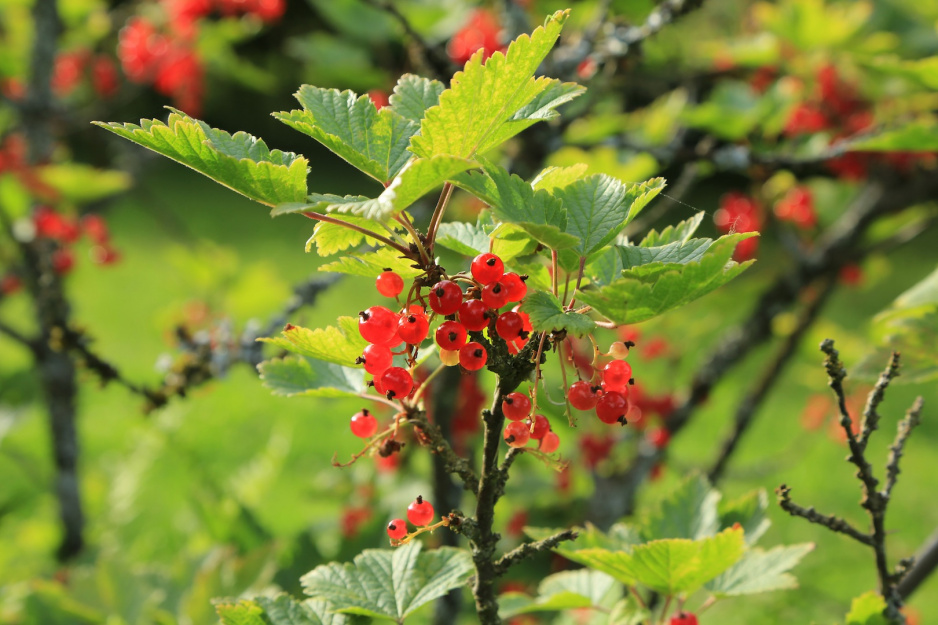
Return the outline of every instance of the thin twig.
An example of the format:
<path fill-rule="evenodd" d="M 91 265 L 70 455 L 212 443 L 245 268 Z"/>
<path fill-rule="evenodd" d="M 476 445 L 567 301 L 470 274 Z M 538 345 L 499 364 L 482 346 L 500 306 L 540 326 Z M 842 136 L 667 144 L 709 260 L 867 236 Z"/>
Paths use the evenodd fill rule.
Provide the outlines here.
<path fill-rule="evenodd" d="M 885 391 L 892 379 L 899 375 L 899 353 L 894 351 L 885 370 L 880 375 L 874 388 L 869 394 L 863 413 L 862 431 L 859 441 L 860 448 L 864 450 L 872 433 L 877 429 L 880 417 L 877 410 L 884 397 Z"/>
<path fill-rule="evenodd" d="M 881 494 L 888 502 L 900 472 L 899 464 L 904 451 L 905 445 L 912 431 L 920 422 L 920 414 L 923 407 L 923 398 L 919 396 L 907 412 L 905 416 L 898 424 L 896 437 L 890 449 L 886 467 L 886 483 Z"/>
<path fill-rule="evenodd" d="M 410 250 L 390 239 L 361 226 L 324 215 L 324 214 L 308 211 L 301 214 L 313 220 L 348 228 L 359 232 L 364 235 L 391 247 L 400 252 L 406 257 L 411 258 L 412 254 Z"/>
<path fill-rule="evenodd" d="M 790 488 L 783 484 L 776 489 L 780 507 L 793 516 L 798 516 L 807 520 L 812 523 L 824 526 L 833 531 L 846 535 L 867 546 L 873 546 L 873 537 L 858 530 L 843 519 L 832 515 L 824 515 L 817 512 L 813 507 L 805 508 L 792 502 L 790 498 Z"/>
<path fill-rule="evenodd" d="M 454 189 L 453 183 L 445 183 L 440 196 L 432 214 L 430 223 L 427 230 L 426 247 L 428 253 L 432 259 L 433 250 L 437 232 L 444 213 Z"/>
<path fill-rule="evenodd" d="M 524 543 L 504 555 L 495 562 L 495 571 L 496 575 L 501 576 L 512 566 L 539 553 L 549 550 L 563 542 L 575 540 L 578 536 L 578 532 L 572 529 L 568 529 L 541 540 L 533 542 Z"/>

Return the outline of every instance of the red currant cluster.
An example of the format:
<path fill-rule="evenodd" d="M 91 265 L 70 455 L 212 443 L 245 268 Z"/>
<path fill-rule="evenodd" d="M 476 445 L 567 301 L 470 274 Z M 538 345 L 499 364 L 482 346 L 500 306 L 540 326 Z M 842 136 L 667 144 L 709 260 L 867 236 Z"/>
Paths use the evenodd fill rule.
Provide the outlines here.
<path fill-rule="evenodd" d="M 448 45 L 447 51 L 452 61 L 458 65 L 463 65 L 480 49 L 484 50 L 483 60 L 489 58 L 495 51 L 505 51 L 502 42 L 502 28 L 493 12 L 483 9 L 478 9 L 473 12 L 468 22 L 453 36 Z"/>
<path fill-rule="evenodd" d="M 88 78 L 93 89 L 98 96 L 105 99 L 113 97 L 118 91 L 120 83 L 117 65 L 111 57 L 103 54 L 94 55 L 91 51 L 85 48 L 79 48 L 59 53 L 56 57 L 52 79 L 52 87 L 58 97 L 66 97 L 75 91 L 84 78 Z"/>
<path fill-rule="evenodd" d="M 430 524 L 434 517 L 434 509 L 431 503 L 418 496 L 412 503 L 408 505 L 406 515 L 411 524 L 420 528 L 427 528 Z M 408 535 L 408 528 L 407 523 L 404 519 L 396 518 L 389 522 L 387 528 L 387 535 L 394 541 L 401 541 Z"/>
<path fill-rule="evenodd" d="M 110 244 L 110 235 L 105 220 L 98 215 L 89 214 L 79 220 L 62 214 L 49 207 L 40 206 L 34 212 L 32 221 L 35 237 L 53 240 L 57 244 L 51 258 L 52 268 L 58 275 L 63 275 L 71 271 L 75 263 L 75 254 L 72 246 L 80 241 L 83 235 L 92 242 L 90 253 L 93 262 L 100 265 L 110 265 L 119 261 L 120 253 Z M 15 271 L 9 271 L 0 281 L 0 290 L 5 296 L 14 293 L 22 287 L 22 283 Z"/>
<path fill-rule="evenodd" d="M 538 442 L 538 449 L 544 453 L 553 453 L 559 446 L 560 441 L 558 435 L 552 431 L 549 420 L 542 414 L 531 414 L 533 409 L 532 402 L 528 395 L 518 392 L 509 393 L 503 400 L 502 405 L 503 413 L 508 421 L 504 431 L 504 439 L 509 446 L 517 448 L 525 447 L 532 440 Z"/>
<path fill-rule="evenodd" d="M 774 205 L 774 213 L 779 220 L 793 222 L 798 228 L 807 230 L 817 226 L 817 215 L 814 208 L 813 195 L 807 187 L 801 186 L 795 186 L 780 200 Z"/>
<path fill-rule="evenodd" d="M 737 192 L 731 192 L 722 196 L 720 200 L 720 206 L 714 215 L 714 222 L 718 229 L 724 232 L 731 232 L 742 233 L 759 231 L 762 226 L 760 211 L 754 198 Z M 734 260 L 740 262 L 751 259 L 755 256 L 759 243 L 759 237 L 753 237 L 742 241 L 738 244 L 734 253 Z"/>
<path fill-rule="evenodd" d="M 161 29 L 156 22 L 144 17 L 136 16 L 129 20 L 119 33 L 118 55 L 124 72 L 131 81 L 140 84 L 151 84 L 156 91 L 171 98 L 175 106 L 194 116 L 199 115 L 204 94 L 204 64 L 196 51 L 200 21 L 215 12 L 227 17 L 251 16 L 265 22 L 275 21 L 281 17 L 286 7 L 286 0 L 173 0 L 159 5 L 165 8 L 167 16 Z"/>

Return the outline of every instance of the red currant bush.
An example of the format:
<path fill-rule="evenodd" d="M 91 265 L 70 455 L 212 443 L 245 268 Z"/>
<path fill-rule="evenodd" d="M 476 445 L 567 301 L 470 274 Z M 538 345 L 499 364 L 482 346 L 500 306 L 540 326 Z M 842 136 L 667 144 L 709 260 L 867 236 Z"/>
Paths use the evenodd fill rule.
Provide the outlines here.
<path fill-rule="evenodd" d="M 414 525 L 419 527 L 429 525 L 434 516 L 434 508 L 430 503 L 422 498 L 422 496 L 418 496 L 407 508 L 407 516 L 409 521 Z"/>

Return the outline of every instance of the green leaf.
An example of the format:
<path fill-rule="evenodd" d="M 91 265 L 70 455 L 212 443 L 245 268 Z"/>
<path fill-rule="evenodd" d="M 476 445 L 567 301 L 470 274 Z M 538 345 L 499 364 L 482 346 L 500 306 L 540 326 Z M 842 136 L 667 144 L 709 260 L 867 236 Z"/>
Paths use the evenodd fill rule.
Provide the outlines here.
<path fill-rule="evenodd" d="M 732 527 L 738 522 L 745 533 L 746 544 L 750 546 L 756 543 L 769 527 L 771 523 L 765 514 L 768 508 L 768 497 L 764 489 L 758 489 L 731 501 L 721 500 L 718 505 L 719 521 L 720 530 Z"/>
<path fill-rule="evenodd" d="M 307 203 L 289 203 L 278 206 L 271 212 L 272 216 L 301 212 L 337 212 L 358 215 L 370 220 L 385 221 L 404 210 L 421 197 L 454 176 L 478 165 L 474 161 L 446 156 L 438 156 L 428 159 L 414 159 L 408 162 L 377 198 L 368 198 L 364 196 L 341 196 L 330 194 L 309 194 Z"/>
<path fill-rule="evenodd" d="M 278 150 L 270 151 L 263 141 L 243 132 L 232 135 L 189 117 L 180 111 L 173 110 L 166 123 L 156 120 L 141 119 L 140 125 L 94 122 L 103 128 L 185 165 L 253 200 L 269 206 L 302 201 L 306 198 L 306 178 L 308 171 L 308 162 L 304 157 Z"/>
<path fill-rule="evenodd" d="M 225 603 L 217 603 L 215 606 L 216 611 L 223 625 L 268 625 L 263 617 L 263 609 L 254 602 L 246 600 L 242 600 L 235 604 Z"/>
<path fill-rule="evenodd" d="M 357 396 L 366 390 L 364 369 L 356 369 L 301 356 L 286 356 L 286 357 L 267 360 L 257 366 L 263 384 L 272 391 L 274 395 L 289 396 L 307 396 L 333 398 L 351 396 Z"/>
<path fill-rule="evenodd" d="M 700 261 L 683 264 L 652 263 L 623 271 L 622 277 L 611 283 L 598 289 L 582 289 L 578 295 L 578 301 L 592 306 L 594 310 L 617 324 L 633 324 L 650 319 L 666 311 L 686 304 L 716 289 L 740 274 L 755 261 L 737 263 L 730 260 L 737 243 L 757 233 L 739 233 L 721 237 L 710 246 Z"/>
<path fill-rule="evenodd" d="M 372 251 L 346 254 L 334 261 L 320 266 L 318 271 L 342 273 L 366 277 L 374 279 L 388 267 L 406 280 L 413 278 L 421 274 L 421 270 L 413 267 L 413 260 L 402 257 L 398 251 L 389 247 L 380 247 Z"/>
<path fill-rule="evenodd" d="M 560 300 L 551 294 L 543 291 L 535 291 L 528 294 L 520 309 L 529 315 L 532 328 L 537 332 L 567 331 L 570 335 L 580 337 L 590 333 L 595 327 L 595 322 L 584 314 L 564 310 Z"/>
<path fill-rule="evenodd" d="M 734 140 L 742 139 L 756 127 L 767 112 L 759 97 L 748 83 L 732 81 L 720 81 L 708 100 L 683 112 L 681 118 L 688 126 L 705 130 L 723 139 Z"/>
<path fill-rule="evenodd" d="M 507 262 L 521 255 L 532 252 L 536 244 L 522 229 L 511 224 L 497 224 L 492 220 L 491 211 L 482 211 L 475 224 L 463 222 L 447 222 L 440 225 L 435 240 L 436 244 L 467 256 L 472 256 L 491 251 Z"/>
<path fill-rule="evenodd" d="M 310 85 L 303 85 L 295 95 L 304 110 L 274 113 L 275 118 L 293 128 L 310 136 L 358 169 L 384 184 L 392 180 L 413 156 L 407 149 L 412 136 L 420 129 L 418 123 L 399 114 L 389 107 L 378 110 L 368 95 L 358 96 L 352 92 L 318 88 Z"/>
<path fill-rule="evenodd" d="M 539 121 L 545 121 L 559 117 L 559 113 L 555 109 L 559 106 L 570 101 L 583 94 L 587 90 L 576 83 L 563 83 L 558 80 L 551 79 L 546 88 L 542 91 L 530 102 L 521 108 L 487 138 L 476 152 L 483 153 L 499 145 Z"/>
<path fill-rule="evenodd" d="M 608 603 L 611 595 L 621 596 L 621 585 L 608 575 L 586 569 L 575 571 L 566 571 L 545 577 L 539 585 L 537 597 L 533 599 L 520 593 L 507 597 L 501 596 L 499 615 L 503 619 L 520 614 L 571 609 L 601 607 Z M 507 605 L 503 598 L 508 599 Z"/>
<path fill-rule="evenodd" d="M 471 193 L 491 206 L 493 215 L 501 221 L 518 225 L 533 238 L 549 248 L 557 250 L 576 246 L 579 242 L 576 236 L 564 232 L 567 226 L 567 217 L 561 201 L 544 190 L 536 190 L 516 175 L 511 175 L 503 168 L 479 158 L 484 171 L 463 173 L 455 177 L 452 181 L 459 187 Z"/>
<path fill-rule="evenodd" d="M 325 602 L 318 600 L 297 601 L 288 595 L 282 594 L 274 598 L 258 597 L 251 601 L 241 600 L 236 603 L 218 602 L 215 606 L 223 625 L 345 625 L 349 619 L 345 615 L 332 613 L 329 605 Z"/>
<path fill-rule="evenodd" d="M 566 557 L 589 567 L 606 573 L 626 585 L 640 584 L 665 595 L 690 594 L 726 570 L 742 557 L 744 549 L 742 530 L 727 530 L 714 536 L 699 540 L 681 539 L 668 539 L 652 541 L 635 547 L 631 552 L 613 552 L 602 549 L 587 549 L 574 552 Z"/>
<path fill-rule="evenodd" d="M 332 563 L 319 566 L 301 578 L 302 587 L 309 596 L 330 602 L 336 611 L 401 622 L 416 609 L 464 583 L 474 570 L 470 555 L 465 550 L 443 547 L 421 554 L 422 542 L 413 541 L 394 550 L 366 550 L 354 558 L 353 563 Z"/>
<path fill-rule="evenodd" d="M 483 64 L 483 52 L 477 52 L 467 63 L 464 69 L 453 76 L 450 88 L 440 95 L 439 104 L 428 110 L 420 126 L 420 133 L 411 140 L 411 152 L 425 158 L 437 155 L 448 155 L 471 159 L 477 152 L 488 150 L 510 137 L 508 130 L 518 132 L 537 120 L 512 120 L 548 88 L 555 88 L 556 81 L 543 77 L 535 79 L 533 75 L 558 38 L 569 11 L 560 11 L 548 18 L 546 25 L 535 30 L 530 36 L 522 35 L 511 43 L 506 54 L 497 51 Z"/>
<path fill-rule="evenodd" d="M 131 187 L 132 181 L 130 175 L 125 172 L 99 169 L 81 163 L 59 163 L 37 167 L 36 173 L 42 183 L 54 189 L 60 198 L 78 204 L 96 201 L 124 191 Z"/>
<path fill-rule="evenodd" d="M 555 190 L 554 195 L 562 201 L 567 215 L 566 232 L 579 238 L 574 250 L 582 256 L 588 256 L 611 242 L 625 226 L 654 197 L 664 188 L 664 180 L 659 178 L 640 184 L 628 184 L 606 175 L 596 174 Z"/>
<path fill-rule="evenodd" d="M 558 167 L 554 166 L 545 168 L 531 181 L 531 186 L 535 189 L 542 189 L 550 191 L 558 187 L 563 187 L 569 185 L 583 177 L 589 167 L 584 163 L 580 163 L 566 167 Z"/>
<path fill-rule="evenodd" d="M 889 625 L 889 622 L 884 615 L 887 606 L 883 597 L 874 591 L 870 591 L 855 598 L 852 602 L 850 611 L 847 615 L 845 625 Z"/>
<path fill-rule="evenodd" d="M 366 237 L 362 232 L 337 224 L 321 221 L 316 223 L 313 234 L 307 242 L 305 251 L 310 252 L 311 247 L 315 244 L 319 256 L 329 256 L 364 242 Z M 379 234 L 386 235 L 384 228 L 378 221 L 352 215 L 337 215 L 333 218 L 343 222 L 353 224 Z"/>
<path fill-rule="evenodd" d="M 634 596 L 629 595 L 616 603 L 610 613 L 607 625 L 642 625 L 652 622 L 652 615 L 650 611 L 638 604 Z"/>
<path fill-rule="evenodd" d="M 847 142 L 846 147 L 848 151 L 883 151 L 887 152 L 898 151 L 927 152 L 938 151 L 938 125 L 933 121 L 921 121 L 910 123 L 902 127 L 886 131 L 867 137 Z"/>
<path fill-rule="evenodd" d="M 349 367 L 359 367 L 354 361 L 362 355 L 363 350 L 369 344 L 360 335 L 357 318 L 343 316 L 338 318 L 339 328 L 331 326 L 312 330 L 299 326 L 288 324 L 281 333 L 281 337 L 259 338 L 258 341 L 270 343 L 292 352 L 308 357 Z"/>
<path fill-rule="evenodd" d="M 712 488 L 706 478 L 700 475 L 694 475 L 683 481 L 680 485 L 658 504 L 657 508 L 645 516 L 642 523 L 642 535 L 645 540 L 669 538 L 683 538 L 698 539 L 714 535 L 719 529 L 718 505 L 721 495 Z"/>
<path fill-rule="evenodd" d="M 700 211 L 692 217 L 673 226 L 668 226 L 659 234 L 656 230 L 651 230 L 639 244 L 640 247 L 657 247 L 676 242 L 687 242 L 698 228 L 702 222 L 705 212 Z"/>
<path fill-rule="evenodd" d="M 617 247 L 622 259 L 623 269 L 630 269 L 634 267 L 653 263 L 676 264 L 682 264 L 699 261 L 713 242 L 713 239 L 692 239 L 685 242 L 676 241 L 665 245 L 653 247 L 646 247 L 630 245 Z"/>
<path fill-rule="evenodd" d="M 759 548 L 753 548 L 746 552 L 740 560 L 726 571 L 708 583 L 705 589 L 718 596 L 733 596 L 766 592 L 798 587 L 797 579 L 788 572 L 808 553 L 814 549 L 813 543 L 785 546 L 779 546 L 766 551 Z"/>
<path fill-rule="evenodd" d="M 400 78 L 394 88 L 389 100 L 392 110 L 404 118 L 419 124 L 423 118 L 427 109 L 438 104 L 440 96 L 446 88 L 444 84 L 436 80 L 432 80 L 411 74 L 404 74 Z"/>

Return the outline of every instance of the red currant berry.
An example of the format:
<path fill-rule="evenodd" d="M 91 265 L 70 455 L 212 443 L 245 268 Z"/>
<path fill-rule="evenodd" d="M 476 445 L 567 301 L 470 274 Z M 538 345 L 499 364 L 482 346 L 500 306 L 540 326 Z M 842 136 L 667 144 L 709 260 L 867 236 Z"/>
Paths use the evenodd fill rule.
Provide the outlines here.
<path fill-rule="evenodd" d="M 523 349 L 527 342 L 527 339 L 523 339 L 519 338 L 514 341 L 507 342 L 509 354 L 514 355 L 519 353 Z"/>
<path fill-rule="evenodd" d="M 376 278 L 376 288 L 381 295 L 392 298 L 397 296 L 403 291 L 404 283 L 402 277 L 392 270 L 387 269 Z"/>
<path fill-rule="evenodd" d="M 439 314 L 444 316 L 456 313 L 462 303 L 463 293 L 460 287 L 454 282 L 448 280 L 444 280 L 439 282 L 430 289 L 429 298 L 429 304 L 432 309 Z"/>
<path fill-rule="evenodd" d="M 376 418 L 365 408 L 351 418 L 350 425 L 351 430 L 354 435 L 360 438 L 370 438 L 376 433 L 378 425 Z"/>
<path fill-rule="evenodd" d="M 670 432 L 664 428 L 657 428 L 649 431 L 646 435 L 648 442 L 658 449 L 663 449 L 670 443 Z"/>
<path fill-rule="evenodd" d="M 504 433 L 504 440 L 512 447 L 524 447 L 530 439 L 530 433 L 527 425 L 519 421 L 511 421 L 506 427 Z"/>
<path fill-rule="evenodd" d="M 506 418 L 513 421 L 518 421 L 524 419 L 529 415 L 532 408 L 532 403 L 529 397 L 525 394 L 518 392 L 512 392 L 505 396 L 502 403 L 502 409 Z"/>
<path fill-rule="evenodd" d="M 402 519 L 395 519 L 388 523 L 387 530 L 388 536 L 393 540 L 401 540 L 407 535 L 407 527 L 406 522 Z"/>
<path fill-rule="evenodd" d="M 74 255 L 70 249 L 61 248 L 63 249 L 57 249 L 52 255 L 52 267 L 55 272 L 60 275 L 63 275 L 69 272 L 73 268 L 75 260 Z"/>
<path fill-rule="evenodd" d="M 609 391 L 617 391 L 628 394 L 629 381 L 632 377 L 632 368 L 627 362 L 620 360 L 614 360 L 605 366 L 602 373 L 604 390 Z"/>
<path fill-rule="evenodd" d="M 490 253 L 484 253 L 477 256 L 473 259 L 470 269 L 474 279 L 484 286 L 500 279 L 504 273 L 504 265 L 501 259 L 497 255 Z"/>
<path fill-rule="evenodd" d="M 579 410 L 590 410 L 595 407 L 600 398 L 600 396 L 587 381 L 579 381 L 570 386 L 568 393 L 568 398 L 572 406 Z"/>
<path fill-rule="evenodd" d="M 608 424 L 619 423 L 623 425 L 627 425 L 626 416 L 629 407 L 627 397 L 621 393 L 614 391 L 610 391 L 603 394 L 596 404 L 596 413 L 600 420 Z"/>
<path fill-rule="evenodd" d="M 379 375 L 391 366 L 393 357 L 390 347 L 383 345 L 378 345 L 370 344 L 364 348 L 362 357 L 358 359 L 359 363 L 364 365 L 364 369 L 369 373 L 375 376 Z"/>
<path fill-rule="evenodd" d="M 455 321 L 444 321 L 439 327 L 435 334 L 436 341 L 440 348 L 444 350 L 457 350 L 463 346 L 467 340 L 467 331 L 464 325 Z"/>
<path fill-rule="evenodd" d="M 548 431 L 540 441 L 539 448 L 540 451 L 547 454 L 552 453 L 558 449 L 560 441 L 558 435 L 552 431 Z"/>
<path fill-rule="evenodd" d="M 670 619 L 669 625 L 698 625 L 698 619 L 694 614 L 682 611 L 678 614 Z"/>
<path fill-rule="evenodd" d="M 477 342 L 470 342 L 463 346 L 459 351 L 459 362 L 464 368 L 470 371 L 475 371 L 481 369 L 485 364 L 487 360 L 487 353 L 483 345 Z"/>
<path fill-rule="evenodd" d="M 520 310 L 520 304 L 512 307 L 512 312 L 516 312 L 521 316 L 523 323 L 523 330 L 529 333 L 533 331 L 533 327 L 530 322 L 530 319 L 528 314 Z"/>
<path fill-rule="evenodd" d="M 500 282 L 496 281 L 486 285 L 482 290 L 481 299 L 486 306 L 491 309 L 496 310 L 504 306 L 508 303 L 508 289 Z"/>
<path fill-rule="evenodd" d="M 512 272 L 508 272 L 499 280 L 508 289 L 508 302 L 520 302 L 526 296 L 527 288 L 524 281 L 527 276 L 522 277 L 517 274 Z"/>
<path fill-rule="evenodd" d="M 380 388 L 376 382 L 376 388 L 389 399 L 407 397 L 413 389 L 414 382 L 412 376 L 406 369 L 394 366 L 387 369 L 379 376 L 380 380 Z"/>
<path fill-rule="evenodd" d="M 533 416 L 533 427 L 531 427 L 530 419 L 524 422 L 529 426 L 531 438 L 538 440 L 540 440 L 551 430 L 549 420 L 543 415 L 539 414 Z"/>
<path fill-rule="evenodd" d="M 498 316 L 496 320 L 495 328 L 498 335 L 506 341 L 510 342 L 520 338 L 526 338 L 527 334 L 523 329 L 523 320 L 520 314 L 513 312 L 506 312 Z"/>
<path fill-rule="evenodd" d="M 488 326 L 489 319 L 486 315 L 488 308 L 481 300 L 475 299 L 471 299 L 461 304 L 459 311 L 459 320 L 468 331 L 480 331 Z"/>
<path fill-rule="evenodd" d="M 395 345 L 394 341 L 400 342 L 397 331 L 398 325 L 398 315 L 383 306 L 373 306 L 359 313 L 359 330 L 362 337 L 370 343 L 378 345 Z"/>
<path fill-rule="evenodd" d="M 410 504 L 407 509 L 407 516 L 409 521 L 416 526 L 425 526 L 431 523 L 434 516 L 434 508 L 429 502 L 424 500 L 422 496 L 418 496 L 415 501 Z"/>
<path fill-rule="evenodd" d="M 427 337 L 429 330 L 429 323 L 426 317 L 422 314 L 411 313 L 411 314 L 401 316 L 399 320 L 398 332 L 401 338 L 407 343 L 411 345 L 418 345 Z"/>

